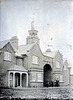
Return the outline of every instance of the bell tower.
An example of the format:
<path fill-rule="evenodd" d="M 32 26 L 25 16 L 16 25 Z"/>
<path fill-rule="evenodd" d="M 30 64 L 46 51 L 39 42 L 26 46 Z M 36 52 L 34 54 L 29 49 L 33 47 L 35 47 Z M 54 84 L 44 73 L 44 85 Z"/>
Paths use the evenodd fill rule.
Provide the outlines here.
<path fill-rule="evenodd" d="M 39 37 L 37 35 L 38 31 L 36 29 L 35 31 L 34 25 L 34 21 L 32 21 L 31 24 L 31 30 L 28 31 L 29 35 L 27 38 L 26 42 L 27 44 L 31 44 L 37 42 L 39 45 Z"/>

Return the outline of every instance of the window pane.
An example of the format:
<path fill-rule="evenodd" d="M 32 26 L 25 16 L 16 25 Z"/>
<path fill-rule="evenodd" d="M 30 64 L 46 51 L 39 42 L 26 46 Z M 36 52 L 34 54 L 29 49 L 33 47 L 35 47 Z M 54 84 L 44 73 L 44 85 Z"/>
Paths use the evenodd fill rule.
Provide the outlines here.
<path fill-rule="evenodd" d="M 64 70 L 67 70 L 67 66 L 64 66 Z"/>
<path fill-rule="evenodd" d="M 31 77 L 32 75 L 32 81 L 36 81 L 36 73 L 32 73 Z"/>
<path fill-rule="evenodd" d="M 58 62 L 56 62 L 56 68 L 60 68 L 60 63 Z"/>
<path fill-rule="evenodd" d="M 38 64 L 38 57 L 34 56 L 32 56 L 32 63 L 34 64 Z"/>
<path fill-rule="evenodd" d="M 42 75 L 43 74 L 39 73 L 37 75 L 37 81 L 42 82 L 43 80 L 42 79 Z"/>
<path fill-rule="evenodd" d="M 11 60 L 11 53 L 8 52 L 4 52 L 4 60 L 12 61 Z"/>
<path fill-rule="evenodd" d="M 60 82 L 63 82 L 63 75 L 60 75 Z"/>
<path fill-rule="evenodd" d="M 13 73 L 10 73 L 10 80 L 14 79 L 13 78 Z"/>

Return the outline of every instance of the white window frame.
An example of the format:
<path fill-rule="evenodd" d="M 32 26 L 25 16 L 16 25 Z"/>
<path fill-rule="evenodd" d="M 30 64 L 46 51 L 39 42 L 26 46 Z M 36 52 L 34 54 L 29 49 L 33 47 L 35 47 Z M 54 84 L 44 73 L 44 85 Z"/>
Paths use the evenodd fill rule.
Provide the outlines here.
<path fill-rule="evenodd" d="M 64 70 L 66 71 L 67 70 L 67 66 L 65 64 L 64 66 Z"/>
<path fill-rule="evenodd" d="M 43 82 L 42 73 L 37 73 L 37 81 L 39 82 Z M 40 76 L 40 77 L 39 78 L 39 76 Z"/>
<path fill-rule="evenodd" d="M 64 78 L 63 75 L 60 75 L 60 82 L 64 82 Z"/>
<path fill-rule="evenodd" d="M 35 56 L 32 56 L 32 64 L 39 64 L 39 57 Z"/>
<path fill-rule="evenodd" d="M 10 73 L 10 80 L 13 80 L 13 73 Z"/>
<path fill-rule="evenodd" d="M 36 73 L 34 72 L 32 73 L 31 74 L 31 81 L 34 82 L 36 81 Z"/>
<path fill-rule="evenodd" d="M 10 80 L 10 87 L 12 82 L 12 88 L 13 86 L 13 73 L 10 73 L 9 82 Z"/>
<path fill-rule="evenodd" d="M 4 53 L 4 60 L 9 61 L 11 61 L 11 53 L 6 51 Z"/>
<path fill-rule="evenodd" d="M 57 61 L 56 64 L 56 68 L 60 68 L 60 62 Z"/>

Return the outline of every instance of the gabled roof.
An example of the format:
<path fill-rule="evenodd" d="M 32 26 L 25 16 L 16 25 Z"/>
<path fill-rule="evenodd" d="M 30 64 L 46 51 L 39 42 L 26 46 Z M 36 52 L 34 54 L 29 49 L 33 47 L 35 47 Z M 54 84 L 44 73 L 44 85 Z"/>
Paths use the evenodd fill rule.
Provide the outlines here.
<path fill-rule="evenodd" d="M 53 58 L 54 58 L 57 53 L 57 51 L 51 51 L 43 53 L 43 55 Z"/>
<path fill-rule="evenodd" d="M 0 41 L 0 49 L 2 49 L 9 41 L 10 40 L 6 40 L 4 41 Z"/>
<path fill-rule="evenodd" d="M 31 50 L 35 43 L 31 44 L 21 45 L 18 47 L 17 53 L 16 51 L 16 56 L 27 55 L 30 50 Z"/>
<path fill-rule="evenodd" d="M 47 56 L 53 58 L 58 54 L 62 57 L 64 56 L 60 53 L 59 49 L 58 51 L 52 51 L 49 49 L 47 49 L 46 52 L 43 53 L 44 56 Z"/>
<path fill-rule="evenodd" d="M 18 47 L 18 51 L 17 49 L 15 49 L 10 40 L 3 40 L 5 41 L 0 41 L 0 49 L 2 49 L 6 44 L 10 43 L 14 51 L 16 52 L 15 55 L 18 56 L 23 57 L 21 56 L 26 54 L 27 55 L 30 50 L 31 50 L 35 43 L 31 44 L 21 45 Z"/>
<path fill-rule="evenodd" d="M 3 41 L 0 41 L 0 49 L 2 49 L 6 44 L 10 43 L 15 53 L 15 51 L 16 51 L 14 47 L 10 41 L 11 40 L 7 40 Z"/>
<path fill-rule="evenodd" d="M 23 66 L 19 65 L 13 65 L 7 70 L 12 71 L 27 71 Z"/>

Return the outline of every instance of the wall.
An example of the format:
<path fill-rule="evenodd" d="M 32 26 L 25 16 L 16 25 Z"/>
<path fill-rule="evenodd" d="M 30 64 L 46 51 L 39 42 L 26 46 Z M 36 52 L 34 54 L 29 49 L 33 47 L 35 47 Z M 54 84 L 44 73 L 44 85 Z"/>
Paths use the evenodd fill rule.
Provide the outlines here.
<path fill-rule="evenodd" d="M 1 50 L 2 52 L 0 56 L 0 62 L 1 60 L 0 67 L 0 75 L 1 77 L 0 84 L 1 82 L 0 86 L 3 87 L 7 87 L 8 85 L 8 70 L 12 65 L 16 63 L 16 58 L 15 60 L 14 52 L 10 44 L 9 43 Z M 11 53 L 12 57 L 12 61 L 5 61 L 4 58 L 4 51 L 7 51 Z"/>
<path fill-rule="evenodd" d="M 70 81 L 72 88 L 73 86 L 73 75 L 70 75 Z"/>
<path fill-rule="evenodd" d="M 60 80 L 60 76 L 63 75 L 63 70 L 62 71 L 63 67 L 63 61 L 62 56 L 59 51 L 58 51 L 54 58 L 53 59 L 53 79 L 54 81 L 58 79 L 59 79 L 60 85 L 63 85 L 64 83 L 64 81 L 61 82 Z M 55 67 L 57 66 L 56 63 L 56 62 L 59 62 L 60 64 L 60 68 Z M 64 77 L 65 76 L 63 76 L 63 77 Z"/>
<path fill-rule="evenodd" d="M 28 66 L 28 70 L 29 70 L 29 84 L 31 87 L 33 86 L 34 87 L 34 86 L 37 87 L 37 85 L 41 87 L 43 86 L 43 78 L 42 78 L 42 82 L 37 82 L 37 81 L 33 82 L 31 81 L 31 78 L 32 78 L 32 73 L 34 73 L 35 70 L 35 73 L 41 73 L 42 74 L 42 77 L 43 77 L 43 68 L 44 68 L 45 64 L 50 64 L 52 68 L 52 59 L 48 57 L 45 56 L 43 56 L 43 53 L 41 52 L 39 45 L 36 43 L 30 51 L 28 55 L 28 60 L 27 61 L 28 61 L 28 65 L 27 66 Z M 38 64 L 34 64 L 32 63 L 32 56 L 35 56 L 39 58 L 39 63 Z M 26 67 L 25 67 L 26 68 Z M 35 75 L 34 75 L 35 76 Z M 37 84 L 38 83 L 38 84 Z"/>
<path fill-rule="evenodd" d="M 16 64 L 19 65 L 23 66 L 23 59 L 18 57 L 16 59 Z"/>

